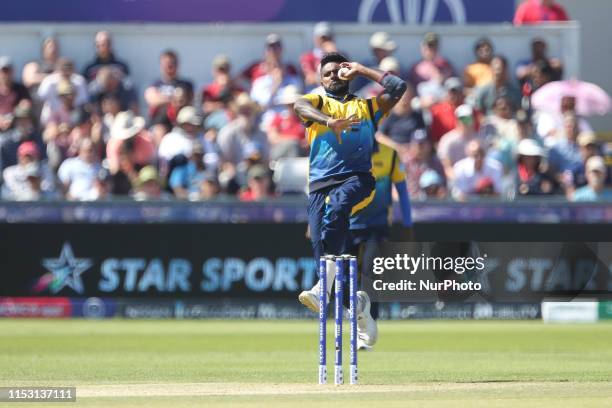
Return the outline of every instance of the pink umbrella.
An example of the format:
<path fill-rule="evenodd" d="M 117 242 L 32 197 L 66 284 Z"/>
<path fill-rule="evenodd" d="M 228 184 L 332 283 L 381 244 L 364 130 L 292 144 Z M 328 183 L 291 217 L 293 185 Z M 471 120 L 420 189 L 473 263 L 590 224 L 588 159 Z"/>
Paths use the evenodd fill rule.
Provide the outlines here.
<path fill-rule="evenodd" d="M 560 112 L 562 97 L 576 97 L 576 110 L 579 115 L 584 116 L 605 115 L 611 111 L 612 101 L 609 95 L 600 87 L 592 83 L 575 80 L 568 80 L 564 81 L 554 81 L 543 86 L 534 93 L 531 99 L 532 105 L 535 109 L 550 112 Z"/>

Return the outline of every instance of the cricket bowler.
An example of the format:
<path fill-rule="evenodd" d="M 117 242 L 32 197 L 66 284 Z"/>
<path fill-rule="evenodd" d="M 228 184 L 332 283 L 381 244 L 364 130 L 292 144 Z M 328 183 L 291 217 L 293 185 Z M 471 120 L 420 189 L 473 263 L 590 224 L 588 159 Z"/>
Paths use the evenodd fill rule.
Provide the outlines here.
<path fill-rule="evenodd" d="M 356 62 L 350 62 L 340 53 L 328 53 L 321 59 L 320 68 L 321 85 L 325 91 L 324 95 L 308 94 L 299 99 L 293 107 L 305 123 L 306 135 L 310 148 L 308 223 L 315 260 L 325 255 L 340 255 L 348 252 L 352 246 L 350 227 L 350 218 L 369 204 L 374 199 L 376 182 L 372 172 L 372 155 L 376 147 L 375 135 L 380 122 L 403 95 L 407 87 L 405 82 L 393 74 L 366 67 Z M 377 341 L 377 326 L 370 314 L 370 301 L 366 292 L 358 291 L 357 322 L 359 340 L 370 347 Z M 380 83 L 384 90 L 379 96 L 367 99 L 359 98 L 349 92 L 349 83 L 358 76 Z M 300 293 L 299 301 L 313 311 L 318 311 L 318 284 L 313 289 Z M 335 274 L 335 264 L 327 268 L 327 300 L 331 291 Z"/>

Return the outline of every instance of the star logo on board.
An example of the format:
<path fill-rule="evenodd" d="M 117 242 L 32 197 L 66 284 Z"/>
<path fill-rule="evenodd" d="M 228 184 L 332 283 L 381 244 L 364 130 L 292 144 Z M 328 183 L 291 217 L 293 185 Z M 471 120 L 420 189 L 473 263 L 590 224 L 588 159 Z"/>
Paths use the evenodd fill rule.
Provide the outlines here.
<path fill-rule="evenodd" d="M 69 242 L 64 242 L 59 258 L 46 258 L 42 260 L 42 266 L 49 271 L 39 279 L 34 288 L 34 291 L 40 292 L 48 288 L 51 293 L 54 295 L 66 287 L 70 288 L 79 294 L 83 294 L 84 290 L 84 286 L 81 276 L 85 271 L 91 267 L 93 263 L 91 259 L 80 258 L 76 258 Z"/>

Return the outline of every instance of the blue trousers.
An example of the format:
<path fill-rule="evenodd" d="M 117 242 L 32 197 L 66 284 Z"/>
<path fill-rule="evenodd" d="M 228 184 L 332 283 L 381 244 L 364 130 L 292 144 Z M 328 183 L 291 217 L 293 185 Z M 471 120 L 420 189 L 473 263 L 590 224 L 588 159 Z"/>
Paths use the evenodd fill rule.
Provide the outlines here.
<path fill-rule="evenodd" d="M 375 179 L 370 173 L 360 173 L 350 177 L 340 184 L 330 186 L 310 193 L 309 198 L 308 213 L 311 241 L 316 261 L 323 255 L 341 255 L 351 248 L 350 220 L 350 216 L 366 206 L 373 198 L 375 186 Z"/>

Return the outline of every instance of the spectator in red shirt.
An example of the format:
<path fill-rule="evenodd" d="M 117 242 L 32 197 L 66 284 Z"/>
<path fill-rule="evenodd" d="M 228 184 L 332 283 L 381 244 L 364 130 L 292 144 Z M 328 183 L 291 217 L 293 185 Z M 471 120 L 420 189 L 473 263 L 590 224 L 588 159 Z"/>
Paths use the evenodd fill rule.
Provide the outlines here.
<path fill-rule="evenodd" d="M 334 33 L 331 24 L 327 22 L 319 22 L 314 26 L 313 35 L 314 48 L 311 50 L 303 54 L 300 58 L 300 64 L 303 76 L 305 87 L 309 90 L 313 89 L 319 86 L 318 70 L 321 58 L 324 54 L 337 51 L 337 50 L 334 40 Z"/>
<path fill-rule="evenodd" d="M 522 25 L 539 24 L 545 22 L 569 21 L 569 18 L 564 8 L 553 0 L 527 0 L 517 8 L 514 18 L 514 25 Z"/>
<path fill-rule="evenodd" d="M 251 64 L 247 69 L 242 72 L 241 76 L 250 83 L 253 83 L 259 77 L 269 74 L 271 69 L 281 66 L 286 73 L 293 76 L 297 75 L 297 70 L 292 64 L 283 64 L 282 59 L 283 49 L 282 40 L 279 34 L 271 33 L 266 37 L 264 59 L 261 61 Z"/>
<path fill-rule="evenodd" d="M 431 138 L 434 144 L 437 144 L 442 136 L 454 129 L 457 125 L 457 118 L 454 111 L 464 102 L 463 86 L 459 78 L 453 77 L 445 81 L 444 86 L 447 92 L 445 99 L 442 101 L 433 105 L 430 109 L 431 118 L 430 133 Z"/>
<path fill-rule="evenodd" d="M 203 87 L 201 96 L 202 100 L 202 110 L 205 115 L 224 108 L 224 105 L 237 95 L 245 91 L 240 86 L 235 83 L 231 76 L 231 62 L 228 56 L 224 55 L 217 55 L 212 62 L 213 68 L 212 72 L 213 76 L 213 81 Z"/>
<path fill-rule="evenodd" d="M 297 157 L 308 148 L 305 138 L 304 127 L 301 120 L 294 111 L 293 105 L 300 97 L 297 87 L 289 85 L 285 88 L 284 92 L 277 97 L 277 104 L 285 107 L 282 111 L 274 113 L 268 128 L 268 141 L 270 145 L 270 156 L 272 160 L 288 157 Z"/>

